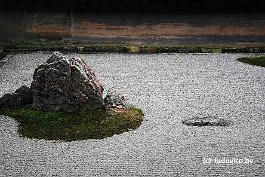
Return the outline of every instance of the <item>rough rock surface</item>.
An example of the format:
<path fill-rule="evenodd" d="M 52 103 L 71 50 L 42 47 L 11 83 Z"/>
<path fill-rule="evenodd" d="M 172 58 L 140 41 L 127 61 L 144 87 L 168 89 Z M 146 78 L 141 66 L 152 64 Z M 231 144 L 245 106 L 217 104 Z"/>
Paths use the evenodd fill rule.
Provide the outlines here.
<path fill-rule="evenodd" d="M 36 68 L 34 74 L 32 83 L 31 88 L 34 93 L 33 98 L 33 106 L 39 110 L 48 111 L 61 111 L 71 113 L 76 113 L 82 110 L 92 110 L 104 108 L 104 102 L 102 97 L 103 93 L 103 88 L 96 77 L 94 71 L 81 59 L 77 58 L 73 58 L 69 59 L 57 52 L 56 52 L 43 64 Z"/>
<path fill-rule="evenodd" d="M 190 119 L 184 120 L 182 122 L 183 124 L 191 126 L 228 126 L 232 124 L 232 122 L 227 120 L 221 119 L 213 116 L 213 117 L 208 116 L 206 117 L 195 117 Z"/>
<path fill-rule="evenodd" d="M 4 96 L 0 98 L 0 109 L 4 110 L 11 109 L 18 109 L 30 104 L 32 104 L 33 100 L 33 93 L 30 88 L 26 87 L 28 86 L 23 85 L 23 86 L 16 90 L 14 93 L 10 94 L 9 93 L 4 95 Z"/>
<path fill-rule="evenodd" d="M 129 105 L 126 101 L 125 97 L 113 90 L 108 90 L 107 94 L 104 99 L 104 101 L 106 108 L 114 108 L 127 109 L 131 107 L 131 105 Z"/>

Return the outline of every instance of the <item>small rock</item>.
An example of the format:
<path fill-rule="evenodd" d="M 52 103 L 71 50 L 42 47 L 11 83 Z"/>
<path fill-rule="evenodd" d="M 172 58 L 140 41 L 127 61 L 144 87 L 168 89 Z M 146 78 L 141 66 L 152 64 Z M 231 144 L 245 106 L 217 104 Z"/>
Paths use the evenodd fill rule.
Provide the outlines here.
<path fill-rule="evenodd" d="M 0 98 L 0 109 L 4 110 L 13 109 L 17 109 L 21 108 L 25 106 L 33 103 L 33 93 L 30 88 L 24 85 L 23 86 L 16 90 L 14 93 L 10 94 L 9 93 L 4 95 L 4 96 Z"/>
<path fill-rule="evenodd" d="M 108 90 L 106 97 L 104 99 L 105 106 L 108 108 L 112 108 L 125 109 L 130 108 L 130 106 L 126 101 L 125 97 L 116 92 L 117 91 L 112 90 Z"/>
<path fill-rule="evenodd" d="M 184 120 L 182 122 L 183 124 L 191 126 L 228 126 L 232 124 L 232 122 L 227 120 L 221 119 L 216 117 L 212 117 L 208 116 L 209 117 L 201 117 L 203 118 L 195 117 L 190 119 Z"/>

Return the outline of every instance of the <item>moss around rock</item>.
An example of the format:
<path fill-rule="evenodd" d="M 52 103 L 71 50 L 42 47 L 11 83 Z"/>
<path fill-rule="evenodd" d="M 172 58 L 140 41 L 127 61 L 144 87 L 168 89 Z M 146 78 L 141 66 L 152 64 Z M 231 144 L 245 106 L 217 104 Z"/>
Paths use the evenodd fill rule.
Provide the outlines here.
<path fill-rule="evenodd" d="M 15 119 L 20 123 L 18 131 L 24 137 L 40 139 L 53 140 L 73 141 L 77 140 L 92 139 L 100 139 L 113 136 L 115 134 L 119 134 L 135 129 L 140 126 L 144 116 L 141 110 L 136 108 L 128 109 L 112 109 L 105 111 L 88 111 L 73 115 L 60 112 L 44 112 L 36 110 L 29 106 L 28 106 L 21 109 L 1 111 L 0 114 L 6 115 L 11 117 Z"/>
<path fill-rule="evenodd" d="M 11 94 L 6 94 L 0 98 L 0 114 L 15 118 L 20 124 L 19 133 L 23 136 L 30 138 L 71 141 L 75 140 L 92 139 L 99 139 L 122 133 L 139 127 L 143 119 L 143 112 L 126 103 L 125 98 L 113 92 L 109 92 L 104 100 L 103 95 L 103 88 L 96 77 L 94 71 L 82 59 L 76 58 L 68 59 L 56 51 L 44 64 L 38 66 L 35 70 L 31 87 L 23 86 Z"/>
<path fill-rule="evenodd" d="M 265 56 L 260 56 L 262 57 L 252 57 L 254 58 L 244 57 L 240 58 L 237 60 L 243 63 L 246 63 L 251 65 L 265 67 Z"/>

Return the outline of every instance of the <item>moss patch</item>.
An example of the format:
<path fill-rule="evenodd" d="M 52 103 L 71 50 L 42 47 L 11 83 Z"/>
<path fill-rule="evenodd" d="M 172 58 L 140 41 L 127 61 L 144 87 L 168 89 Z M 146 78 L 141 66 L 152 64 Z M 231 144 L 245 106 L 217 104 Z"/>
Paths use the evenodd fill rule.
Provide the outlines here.
<path fill-rule="evenodd" d="M 261 57 L 248 58 L 248 57 L 239 58 L 238 61 L 252 65 L 257 66 L 265 67 L 265 56 L 261 56 Z"/>
<path fill-rule="evenodd" d="M 44 112 L 36 110 L 30 107 L 26 107 L 18 110 L 13 110 L 1 111 L 0 114 L 15 118 L 19 123 L 19 133 L 23 136 L 30 138 L 42 139 L 51 140 L 56 140 L 71 141 L 89 139 L 100 139 L 108 137 L 135 129 L 140 126 L 144 116 L 141 110 L 134 108 L 127 110 L 119 110 L 97 111 L 86 111 L 76 115 L 67 114 L 59 112 Z"/>
<path fill-rule="evenodd" d="M 117 53 L 127 53 L 138 54 L 145 53 L 143 54 L 158 53 L 265 53 L 265 45 L 257 43 L 231 44 L 179 44 L 181 45 L 176 44 L 172 45 L 166 44 L 147 44 L 143 45 L 127 43 L 128 44 L 112 43 L 102 43 L 104 44 L 91 43 L 64 42 L 52 41 L 54 42 L 42 41 L 18 41 L 3 45 L 4 50 L 9 53 L 27 52 L 42 51 L 59 51 L 63 53 L 73 52 L 82 53 L 96 53 L 100 52 Z"/>

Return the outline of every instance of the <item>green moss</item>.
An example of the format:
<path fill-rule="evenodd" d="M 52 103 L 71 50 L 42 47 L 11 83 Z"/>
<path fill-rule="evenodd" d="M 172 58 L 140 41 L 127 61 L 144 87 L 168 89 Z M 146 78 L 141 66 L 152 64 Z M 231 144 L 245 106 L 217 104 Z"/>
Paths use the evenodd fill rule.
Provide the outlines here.
<path fill-rule="evenodd" d="M 168 45 L 170 44 L 147 44 L 143 45 L 127 43 L 128 44 L 112 43 L 106 43 L 102 44 L 92 43 L 81 43 L 75 42 L 55 41 L 52 42 L 48 41 L 17 41 L 4 46 L 5 52 L 21 52 L 44 51 L 59 51 L 65 53 L 69 52 L 88 53 L 108 52 L 109 53 L 130 53 L 134 54 L 143 53 L 147 54 L 158 53 L 261 53 L 265 52 L 265 48 L 264 44 L 255 43 L 233 44 L 180 44 Z"/>
<path fill-rule="evenodd" d="M 261 56 L 261 57 L 248 58 L 248 57 L 239 58 L 238 61 L 252 65 L 257 66 L 265 67 L 265 56 Z"/>
<path fill-rule="evenodd" d="M 135 46 L 129 45 L 131 46 L 125 46 L 125 48 L 126 48 L 128 53 L 134 53 L 132 54 L 140 53 L 141 50 L 139 46 Z"/>
<path fill-rule="evenodd" d="M 44 112 L 36 110 L 30 107 L 26 107 L 18 110 L 1 111 L 0 114 L 15 118 L 19 123 L 19 133 L 23 136 L 30 138 L 53 140 L 58 140 L 69 141 L 89 139 L 100 139 L 108 137 L 135 129 L 140 126 L 143 119 L 143 114 L 141 110 L 134 108 L 127 110 L 119 110 L 120 112 L 112 110 L 104 111 L 85 111 L 81 113 L 76 115 L 72 115 L 64 113 L 58 112 Z"/>

